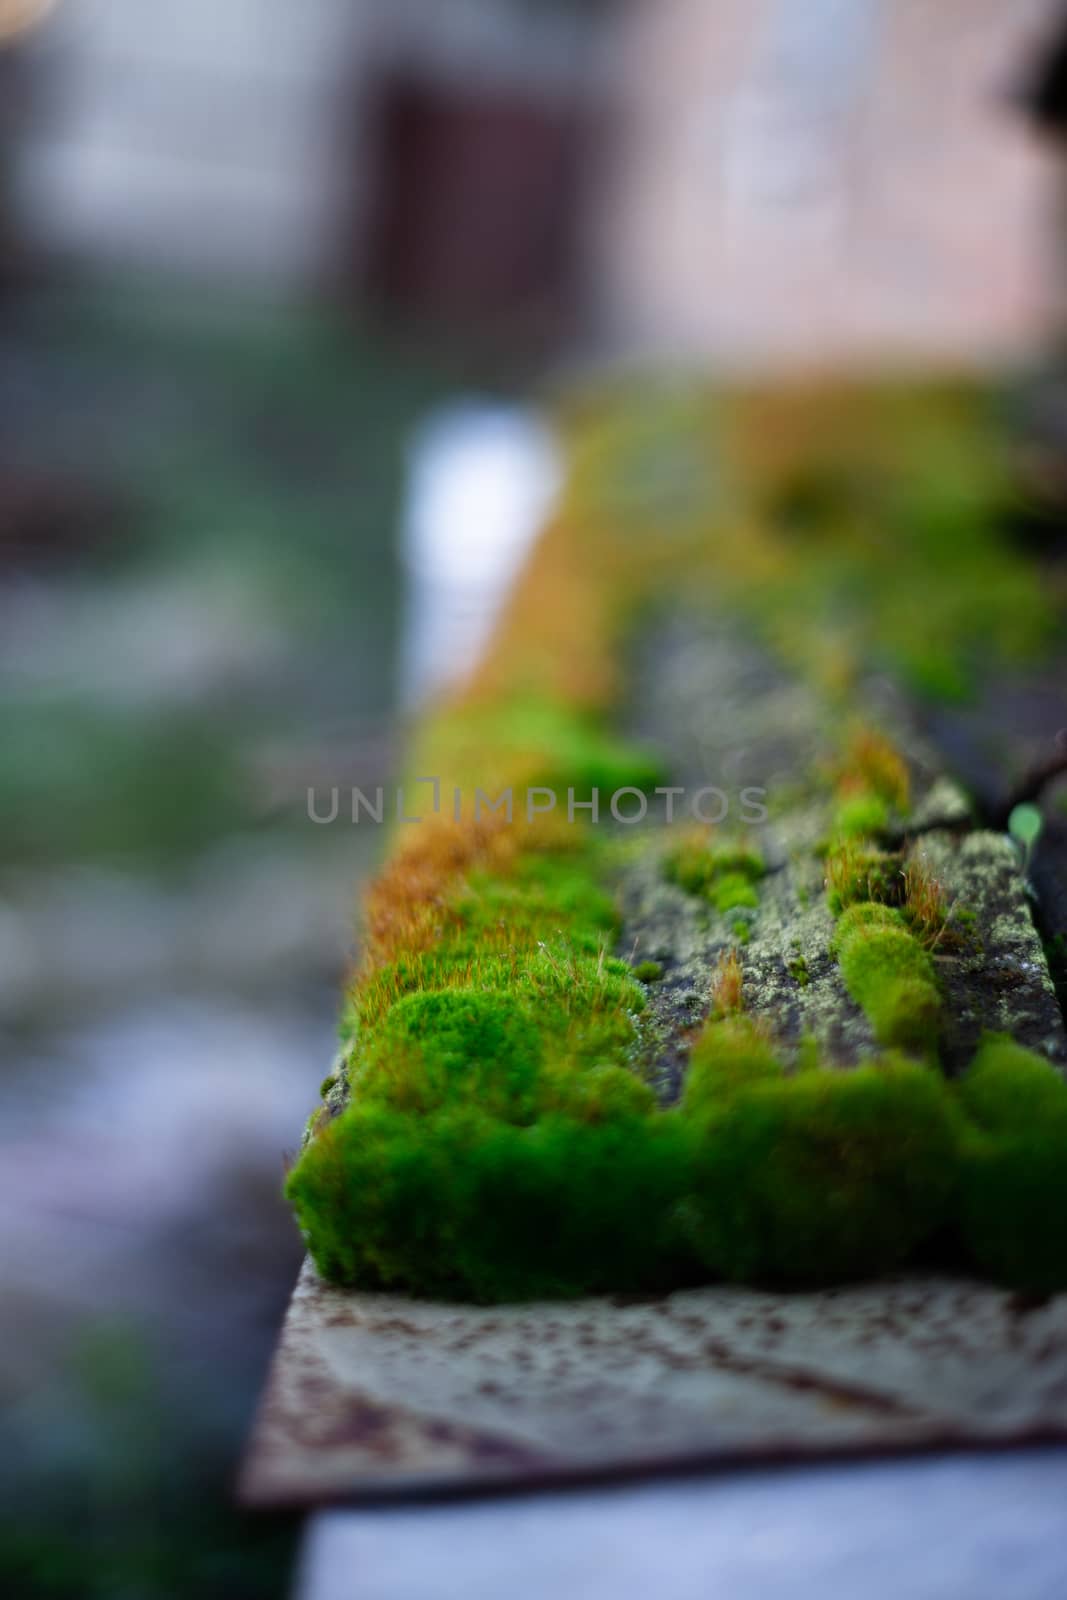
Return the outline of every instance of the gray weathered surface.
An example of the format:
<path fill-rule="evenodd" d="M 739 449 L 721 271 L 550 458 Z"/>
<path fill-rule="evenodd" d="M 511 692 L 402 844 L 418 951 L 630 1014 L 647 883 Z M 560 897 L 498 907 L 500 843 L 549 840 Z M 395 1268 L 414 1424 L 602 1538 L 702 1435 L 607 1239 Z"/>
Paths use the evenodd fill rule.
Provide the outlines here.
<path fill-rule="evenodd" d="M 933 952 L 946 997 L 942 1061 L 949 1072 L 964 1070 L 986 1030 L 1009 1032 L 1020 1043 L 1062 1066 L 1067 1060 L 1067 1037 L 1048 964 L 1035 923 L 1017 849 L 1006 835 L 977 830 L 963 835 L 937 830 L 918 837 L 909 858 L 919 862 L 942 886 L 949 906 L 963 905 L 975 915 L 974 936 L 954 957 Z"/>
<path fill-rule="evenodd" d="M 842 712 L 810 683 L 781 665 L 735 617 L 682 611 L 652 621 L 635 643 L 631 663 L 626 731 L 661 750 L 676 781 L 692 790 L 717 783 L 729 796 L 752 784 L 763 791 L 770 815 L 766 825 L 748 831 L 768 863 L 756 908 L 723 913 L 664 879 L 661 860 L 672 830 L 661 828 L 661 845 L 633 858 L 618 885 L 623 924 L 616 952 L 627 959 L 660 962 L 663 978 L 649 988 L 648 1036 L 654 1047 L 650 1078 L 665 1103 L 679 1099 L 695 1027 L 708 1015 L 710 974 L 725 951 L 740 950 L 745 1010 L 768 1025 L 785 1060 L 794 1060 L 803 1039 L 816 1041 L 822 1061 L 848 1067 L 877 1053 L 871 1024 L 844 987 L 832 943 L 834 921 L 824 893 L 825 868 L 819 847 L 832 831 L 832 760 L 843 738 Z M 931 949 L 946 999 L 940 1063 L 951 1076 L 967 1068 L 985 1030 L 1002 1031 L 1062 1067 L 1067 1063 L 1067 1036 L 1041 935 L 1052 938 L 1064 923 L 1063 847 L 1053 826 L 1042 855 L 1041 899 L 1031 889 L 1019 850 L 1006 834 L 979 826 L 950 766 L 956 746 L 943 721 L 924 731 L 916 704 L 883 678 L 866 678 L 855 688 L 856 712 L 889 734 L 908 765 L 912 791 L 909 811 L 892 819 L 882 844 L 938 882 L 954 925 Z M 1035 755 L 1037 740 L 1005 739 L 1002 791 L 1015 762 Z"/>
<path fill-rule="evenodd" d="M 503 1495 L 425 1505 L 334 1508 L 313 1516 L 306 1536 L 297 1593 L 300 1600 L 421 1600 L 661 1600 L 708 1600 L 709 1595 L 738 1600 L 1060 1600 L 1067 1591 L 1067 1544 L 1062 1535 L 1067 1496 L 1067 1449 L 1044 1449 L 830 1465 L 806 1469 L 714 1473 L 530 1495 Z"/>
<path fill-rule="evenodd" d="M 303 1504 L 376 1495 L 546 1482 L 605 1472 L 634 1471 L 687 1463 L 778 1459 L 902 1449 L 1067 1439 L 1067 1295 L 1033 1306 L 987 1286 L 940 1278 L 912 1279 L 787 1296 L 725 1286 L 685 1291 L 636 1303 L 602 1299 L 499 1307 L 470 1307 L 356 1293 L 326 1285 L 306 1263 L 294 1296 L 241 1483 L 242 1499 L 251 1504 Z"/>

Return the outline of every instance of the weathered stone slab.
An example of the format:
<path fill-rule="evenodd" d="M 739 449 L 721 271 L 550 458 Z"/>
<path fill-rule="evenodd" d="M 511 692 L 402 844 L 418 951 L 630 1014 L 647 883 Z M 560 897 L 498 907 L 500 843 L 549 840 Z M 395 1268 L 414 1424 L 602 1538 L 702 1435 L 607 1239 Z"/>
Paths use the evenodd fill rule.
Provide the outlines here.
<path fill-rule="evenodd" d="M 356 1293 L 326 1285 L 307 1263 L 298 1283 L 239 1487 L 246 1504 L 292 1504 L 548 1481 L 691 1464 L 1067 1439 L 1067 1295 L 1034 1305 L 987 1286 L 943 1278 L 917 1278 L 788 1296 L 730 1287 L 691 1290 L 641 1302 L 601 1299 L 485 1308 Z"/>

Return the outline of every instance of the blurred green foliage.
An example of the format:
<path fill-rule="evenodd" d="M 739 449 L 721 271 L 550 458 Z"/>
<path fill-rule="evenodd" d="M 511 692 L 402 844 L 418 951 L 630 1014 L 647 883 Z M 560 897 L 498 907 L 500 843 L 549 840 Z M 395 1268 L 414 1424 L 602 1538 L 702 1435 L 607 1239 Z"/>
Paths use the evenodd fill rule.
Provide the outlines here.
<path fill-rule="evenodd" d="M 195 1595 L 201 1600 L 267 1600 L 287 1594 L 297 1531 L 296 1519 L 242 1516 L 232 1508 L 232 1459 L 226 1441 L 205 1431 L 199 1405 L 180 1400 L 161 1383 L 162 1354 L 133 1326 L 101 1321 L 83 1331 L 64 1370 L 53 1378 L 56 1406 L 46 1440 L 25 1440 L 6 1454 L 0 1472 L 6 1523 L 0 1539 L 0 1583 L 7 1594 L 28 1600 L 173 1600 L 174 1596 Z"/>
<path fill-rule="evenodd" d="M 65 635 L 57 662 L 10 675 L 0 697 L 0 866 L 91 859 L 147 866 L 185 860 L 214 836 L 254 824 L 263 806 L 248 777 L 247 760 L 258 739 L 382 716 L 392 707 L 401 581 L 395 544 L 409 434 L 414 423 L 452 390 L 463 372 L 452 352 L 406 346 L 317 312 L 261 310 L 137 280 L 104 288 L 71 288 L 29 302 L 2 336 L 6 356 L 19 366 L 25 392 L 6 447 L 18 464 L 77 494 L 90 486 L 104 487 L 122 507 L 114 537 L 40 573 Z M 212 686 L 209 669 L 188 693 L 152 692 L 155 646 L 150 630 L 107 643 L 108 616 L 130 614 L 145 594 L 181 605 L 193 660 L 232 615 L 234 632 L 261 629 L 277 646 L 265 664 L 255 656 L 239 671 Z M 127 681 L 129 694 L 102 691 L 78 630 L 88 617 L 92 645 L 108 680 Z"/>

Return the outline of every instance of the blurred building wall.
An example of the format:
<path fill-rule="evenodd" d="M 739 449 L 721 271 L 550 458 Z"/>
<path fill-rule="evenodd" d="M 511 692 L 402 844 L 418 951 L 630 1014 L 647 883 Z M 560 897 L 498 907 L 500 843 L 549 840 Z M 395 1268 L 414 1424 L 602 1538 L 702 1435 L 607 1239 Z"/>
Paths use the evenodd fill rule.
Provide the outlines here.
<path fill-rule="evenodd" d="M 621 96 L 627 133 L 606 181 L 595 252 L 611 336 L 622 345 L 700 360 L 820 362 L 844 357 L 929 355 L 982 360 L 1013 354 L 1033 343 L 1047 310 L 1045 237 L 1053 154 L 1038 141 L 1009 99 L 1063 0 L 695 0 L 644 0 L 630 16 Z"/>
<path fill-rule="evenodd" d="M 23 50 L 31 110 L 10 159 L 19 220 L 32 248 L 79 262 L 151 264 L 306 292 L 328 284 L 356 303 L 369 293 L 416 319 L 543 324 L 558 341 L 578 334 L 585 348 L 726 363 L 923 355 L 983 360 L 1012 355 L 1034 343 L 1046 315 L 1056 156 L 1009 101 L 1065 0 L 333 0 L 192 0 L 154 8 L 139 0 L 58 0 Z"/>
<path fill-rule="evenodd" d="M 331 90 L 366 26 L 368 7 L 360 0 L 223 0 L 182 0 L 181 5 L 147 6 L 140 0 L 61 0 L 30 43 L 37 82 L 36 115 L 22 142 L 19 178 L 21 211 L 30 239 L 39 249 L 104 264 L 128 261 L 284 280 L 312 270 L 336 198 L 329 152 Z"/>
<path fill-rule="evenodd" d="M 401 71 L 459 87 L 492 86 L 499 94 L 575 95 L 589 64 L 589 28 L 579 8 L 526 0 L 225 0 L 183 0 L 176 5 L 150 6 L 143 0 L 60 0 L 24 48 L 35 82 L 35 115 L 20 139 L 18 186 L 23 227 L 38 250 L 105 265 L 126 261 L 307 289 L 335 270 L 358 276 L 359 252 L 378 156 L 376 117 L 383 78 Z"/>

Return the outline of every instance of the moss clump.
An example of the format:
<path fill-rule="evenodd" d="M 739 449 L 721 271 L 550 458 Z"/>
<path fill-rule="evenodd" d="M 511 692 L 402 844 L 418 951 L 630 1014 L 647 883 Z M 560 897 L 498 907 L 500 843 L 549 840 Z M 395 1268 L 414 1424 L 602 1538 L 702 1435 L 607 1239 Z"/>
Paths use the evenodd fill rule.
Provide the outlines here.
<path fill-rule="evenodd" d="M 288 1190 L 319 1270 L 328 1277 L 369 1287 L 414 1288 L 424 1294 L 492 1301 L 625 1289 L 657 1289 L 694 1278 L 698 1264 L 677 1223 L 683 1197 L 691 1187 L 692 1138 L 678 1117 L 632 1118 L 623 1113 L 593 1125 L 554 1115 L 524 1129 L 491 1119 L 470 1108 L 440 1112 L 421 1121 L 415 1138 L 409 1118 L 381 1107 L 353 1107 L 319 1134 L 309 1154 L 290 1175 Z"/>
<path fill-rule="evenodd" d="M 966 1256 L 981 1273 L 1003 1283 L 1039 1293 L 1059 1292 L 1067 1286 L 1067 1129 L 1033 1128 L 1028 1135 L 1009 1139 L 967 1141 L 962 1152 L 961 1229 Z"/>
<path fill-rule="evenodd" d="M 653 1091 L 631 1071 L 623 1067 L 602 1065 L 577 1074 L 568 1068 L 555 1074 L 551 1082 L 551 1091 L 545 1097 L 545 1110 L 560 1113 L 580 1123 L 597 1124 L 633 1117 L 645 1117 L 656 1109 L 657 1102 Z"/>
<path fill-rule="evenodd" d="M 951 1218 L 955 1175 L 955 1128 L 942 1081 L 928 1069 L 901 1062 L 866 1067 L 849 1073 L 805 1072 L 792 1078 L 757 1083 L 738 1093 L 714 1124 L 699 1158 L 693 1229 L 694 1247 L 709 1270 L 733 1280 L 817 1283 L 882 1272 L 902 1265 Z"/>
<path fill-rule="evenodd" d="M 839 789 L 865 792 L 877 796 L 896 812 L 903 813 L 908 809 L 910 793 L 910 777 L 906 763 L 898 750 L 884 735 L 872 728 L 859 728 L 853 732 L 849 742 L 843 771 L 839 781 Z"/>
<path fill-rule="evenodd" d="M 969 1117 L 982 1131 L 995 1136 L 1025 1135 L 1036 1126 L 1067 1127 L 1067 1082 L 1044 1058 L 1017 1044 L 1007 1035 L 987 1034 L 960 1084 L 961 1101 Z"/>
<path fill-rule="evenodd" d="M 983 676 L 1011 662 L 1040 657 L 1061 627 L 1060 602 L 1034 562 L 1023 559 L 1009 536 L 1002 513 L 1009 482 L 987 395 L 910 387 L 876 390 L 829 386 L 802 394 L 754 395 L 738 407 L 737 438 L 750 464 L 749 492 L 756 501 L 755 527 L 743 553 L 718 553 L 717 590 L 767 628 L 790 658 L 829 681 L 840 673 L 840 665 L 888 670 L 920 694 L 943 700 L 965 700 Z M 774 514 L 799 472 L 849 487 L 823 499 L 819 535 L 801 539 Z"/>
<path fill-rule="evenodd" d="M 787 972 L 800 987 L 806 987 L 812 982 L 806 957 L 801 953 L 792 958 L 787 964 Z"/>
<path fill-rule="evenodd" d="M 565 935 L 570 945 L 586 954 L 596 954 L 617 926 L 616 910 L 587 854 L 561 852 L 520 857 L 503 872 L 477 868 L 467 875 L 450 903 L 450 925 L 445 935 L 447 952 L 457 956 L 464 950 L 472 955 L 502 946 L 512 948 L 555 931 Z"/>
<path fill-rule="evenodd" d="M 948 929 L 948 916 L 943 887 L 928 869 L 921 857 L 914 856 L 903 871 L 903 896 L 902 913 L 909 928 L 926 948 L 931 949 L 941 944 L 962 942 L 956 934 Z"/>
<path fill-rule="evenodd" d="M 853 733 L 836 774 L 836 800 L 833 824 L 835 840 L 842 841 L 878 838 L 886 832 L 894 816 L 907 813 L 911 780 L 903 758 L 889 740 L 873 729 L 861 728 Z"/>
<path fill-rule="evenodd" d="M 354 1061 L 350 1075 L 352 1090 L 364 1103 L 374 1101 L 420 1116 L 461 1100 L 481 1107 L 489 1115 L 524 1124 L 534 1119 L 543 1105 L 541 1079 L 546 1047 L 531 1004 L 501 992 L 455 988 L 407 995 L 393 1005 L 365 1053 Z"/>
<path fill-rule="evenodd" d="M 646 959 L 637 964 L 633 969 L 635 978 L 639 981 L 647 984 L 659 981 L 663 974 L 663 968 L 660 962 L 650 959 Z"/>
<path fill-rule="evenodd" d="M 784 1071 L 769 1037 L 752 1020 L 742 1017 L 733 1017 L 709 1023 L 692 1050 L 683 1099 L 683 1109 L 688 1116 L 702 1117 L 721 1113 L 728 1101 L 738 1089 L 765 1079 L 780 1079 Z"/>
<path fill-rule="evenodd" d="M 826 881 L 828 904 L 835 916 L 856 903 L 873 901 L 888 904 L 899 898 L 902 890 L 899 857 L 876 849 L 855 839 L 842 839 L 831 846 L 826 855 Z"/>
<path fill-rule="evenodd" d="M 941 1003 L 932 961 L 895 912 L 881 906 L 854 906 L 840 918 L 834 939 L 845 988 L 869 1017 L 880 1044 L 926 1054 L 937 1047 Z"/>
<path fill-rule="evenodd" d="M 526 692 L 509 697 L 503 702 L 480 702 L 443 711 L 423 731 L 413 753 L 413 770 L 440 774 L 445 797 L 454 785 L 470 790 L 477 784 L 491 796 L 507 785 L 545 787 L 555 793 L 558 805 L 565 810 L 568 788 L 573 790 L 576 801 L 588 800 L 595 789 L 605 810 L 612 793 L 627 786 L 650 792 L 667 778 L 657 753 L 613 734 L 602 718 L 549 697 Z M 521 808 L 522 798 L 517 791 L 514 803 Z"/>
<path fill-rule="evenodd" d="M 1053 1292 L 1067 1286 L 1067 1084 L 1044 1059 L 995 1034 L 986 1038 L 960 1085 L 961 1100 L 969 1118 L 962 1142 L 960 1227 L 966 1252 L 979 1269 L 999 1280 L 1036 1292 Z"/>
<path fill-rule="evenodd" d="M 393 1005 L 406 995 L 457 987 L 490 990 L 539 1005 L 538 1027 L 562 1029 L 579 1020 L 622 1018 L 645 1007 L 645 996 L 626 963 L 606 954 L 617 932 L 617 913 L 603 885 L 609 851 L 597 829 L 566 827 L 543 836 L 510 828 L 502 821 L 486 832 L 482 848 L 469 850 L 468 829 L 456 830 L 456 855 L 445 855 L 447 871 L 440 868 L 441 844 L 430 831 L 421 847 L 429 861 L 401 859 L 386 869 L 387 906 L 374 919 L 370 961 L 350 999 L 344 1032 L 351 1051 L 367 1049 Z M 382 890 L 370 894 L 373 909 Z"/>
<path fill-rule="evenodd" d="M 847 839 L 866 838 L 881 836 L 887 829 L 890 821 L 890 809 L 886 800 L 877 794 L 869 793 L 861 793 L 848 796 L 838 802 L 834 814 L 834 829 L 836 834 Z"/>
<path fill-rule="evenodd" d="M 756 885 L 765 872 L 765 865 L 759 853 L 744 846 L 710 844 L 702 837 L 690 837 L 666 856 L 663 870 L 666 878 L 687 892 L 708 899 L 722 915 L 738 909 L 756 909 L 760 903 Z"/>
<path fill-rule="evenodd" d="M 624 1068 L 605 1066 L 558 1079 L 559 1097 L 527 1126 L 493 1116 L 461 1099 L 418 1116 L 358 1097 L 341 1115 L 322 1124 L 289 1178 L 287 1189 L 320 1272 L 343 1282 L 491 1301 L 625 1289 L 650 1291 L 711 1277 L 796 1284 L 828 1282 L 895 1269 L 919 1255 L 1038 1290 L 1067 1288 L 1067 1087 L 1041 1059 L 1002 1039 L 987 1040 L 958 1091 L 933 1070 L 891 1055 L 848 1072 L 825 1069 L 809 1047 L 798 1072 L 788 1077 L 769 1037 L 749 1019 L 736 1016 L 709 1023 L 695 1046 L 682 1107 L 658 1112 L 646 1087 Z"/>
<path fill-rule="evenodd" d="M 875 901 L 858 903 L 850 907 L 839 919 L 834 933 L 834 948 L 840 952 L 841 945 L 858 933 L 878 929 L 905 929 L 905 923 L 899 911 L 892 907 Z"/>
<path fill-rule="evenodd" d="M 740 909 L 756 909 L 759 904 L 759 896 L 752 880 L 741 872 L 727 872 L 718 877 L 711 887 L 710 896 L 717 910 L 724 914 Z"/>

